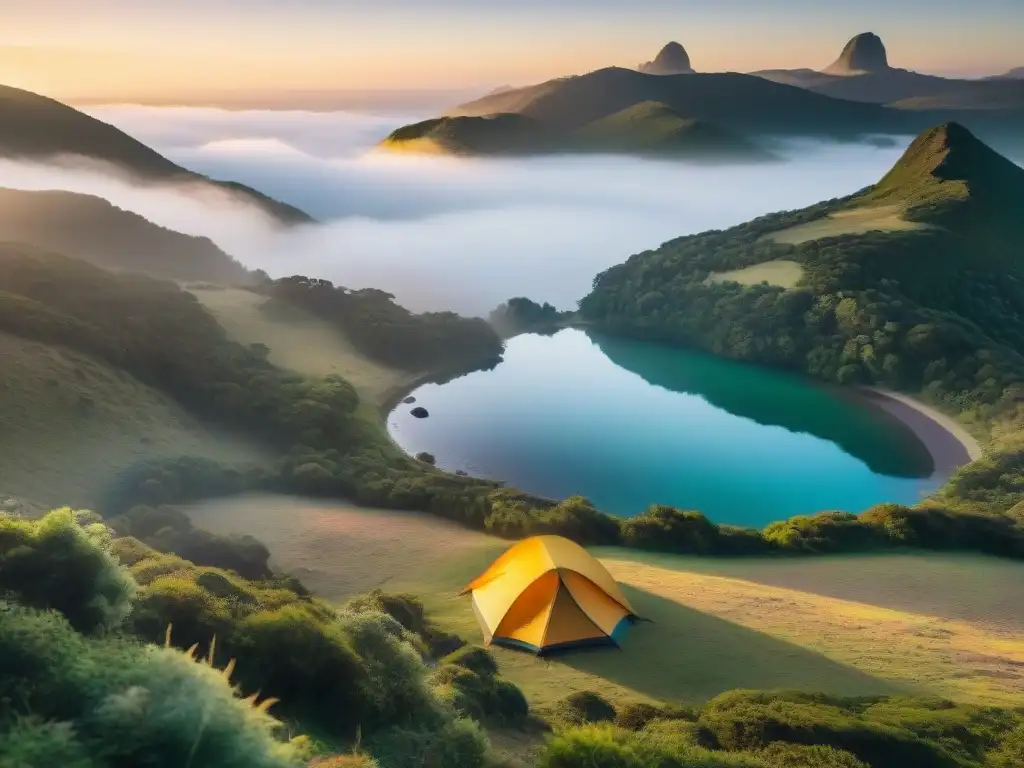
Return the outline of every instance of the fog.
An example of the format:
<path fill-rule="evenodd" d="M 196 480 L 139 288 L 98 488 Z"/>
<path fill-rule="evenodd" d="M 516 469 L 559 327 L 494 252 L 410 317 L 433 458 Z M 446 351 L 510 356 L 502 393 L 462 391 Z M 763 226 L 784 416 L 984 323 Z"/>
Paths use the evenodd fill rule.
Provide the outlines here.
<path fill-rule="evenodd" d="M 217 178 L 239 181 L 311 213 L 320 224 L 281 231 L 254 209 L 167 188 L 141 188 L 98 170 L 0 161 L 3 186 L 31 189 L 57 188 L 96 194 L 172 229 L 208 237 L 247 266 L 266 270 L 272 277 L 304 273 L 354 288 L 374 286 L 393 292 L 401 303 L 414 310 L 447 309 L 481 315 L 509 296 L 523 295 L 567 309 L 588 292 L 595 273 L 680 235 L 729 226 L 772 211 L 796 208 L 855 191 L 877 180 L 900 155 L 909 138 L 888 146 L 804 142 L 782 145 L 786 163 L 749 166 L 702 167 L 617 157 L 558 157 L 522 160 L 461 160 L 387 155 L 371 150 L 392 128 L 423 116 L 379 117 L 346 113 L 263 112 L 189 108 L 121 107 L 90 108 L 89 113 L 122 129 L 186 167 Z"/>

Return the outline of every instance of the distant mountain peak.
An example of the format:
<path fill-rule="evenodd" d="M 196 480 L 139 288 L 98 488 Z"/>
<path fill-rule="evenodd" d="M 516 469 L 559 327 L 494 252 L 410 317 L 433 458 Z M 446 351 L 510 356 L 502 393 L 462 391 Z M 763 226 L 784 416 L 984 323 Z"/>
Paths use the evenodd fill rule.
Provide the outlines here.
<path fill-rule="evenodd" d="M 828 74 L 839 75 L 849 75 L 884 72 L 890 69 L 884 44 L 879 36 L 870 32 L 855 35 L 845 46 L 838 59 L 823 71 Z"/>
<path fill-rule="evenodd" d="M 642 64 L 638 67 L 639 71 L 649 74 L 668 75 L 694 73 L 689 56 L 685 49 L 680 43 L 673 41 L 664 46 L 653 61 Z"/>

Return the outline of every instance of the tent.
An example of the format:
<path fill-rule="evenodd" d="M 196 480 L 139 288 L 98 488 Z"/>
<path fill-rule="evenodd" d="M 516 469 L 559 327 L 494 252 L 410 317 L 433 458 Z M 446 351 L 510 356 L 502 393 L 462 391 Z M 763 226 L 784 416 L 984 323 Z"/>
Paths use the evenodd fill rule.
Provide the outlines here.
<path fill-rule="evenodd" d="M 623 630 L 636 616 L 629 602 L 607 570 L 579 545 L 559 536 L 545 535 L 526 539 L 509 548 L 481 575 L 466 587 L 461 594 L 471 593 L 473 608 L 487 642 L 527 649 L 540 654 L 555 650 L 587 645 L 610 644 L 617 645 Z"/>

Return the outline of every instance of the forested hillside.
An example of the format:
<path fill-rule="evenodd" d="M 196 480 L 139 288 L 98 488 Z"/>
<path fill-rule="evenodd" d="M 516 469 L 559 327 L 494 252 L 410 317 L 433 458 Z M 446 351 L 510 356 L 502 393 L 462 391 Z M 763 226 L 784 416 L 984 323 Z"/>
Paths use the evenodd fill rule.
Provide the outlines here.
<path fill-rule="evenodd" d="M 800 211 L 769 215 L 732 229 L 680 238 L 601 273 L 579 308 L 582 318 L 608 331 L 688 345 L 728 357 L 781 366 L 844 384 L 873 383 L 919 394 L 997 434 L 996 450 L 958 475 L 950 487 L 974 503 L 1002 512 L 1020 501 L 1024 492 L 1024 440 L 1019 437 L 1024 391 L 1024 250 L 1024 227 L 1017 212 L 1024 207 L 1024 172 L 954 123 L 923 133 L 881 183 L 853 196 Z M 746 268 L 780 260 L 797 266 L 801 276 L 795 285 L 743 284 L 734 278 Z M 827 227 L 853 217 L 864 216 L 864 232 L 829 236 Z M 816 237 L 792 236 L 818 226 Z"/>

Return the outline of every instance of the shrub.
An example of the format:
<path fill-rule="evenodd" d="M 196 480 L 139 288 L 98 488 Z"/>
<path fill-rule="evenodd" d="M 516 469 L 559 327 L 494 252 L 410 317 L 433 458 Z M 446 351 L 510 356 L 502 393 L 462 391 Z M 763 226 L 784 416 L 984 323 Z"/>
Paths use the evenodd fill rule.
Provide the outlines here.
<path fill-rule="evenodd" d="M 649 723 L 656 720 L 677 720 L 696 721 L 698 714 L 694 709 L 687 707 L 667 705 L 655 705 L 644 702 L 636 702 L 627 704 L 618 710 L 614 721 L 616 725 L 627 730 L 641 730 Z"/>
<path fill-rule="evenodd" d="M 241 620 L 232 638 L 233 653 L 238 657 L 238 675 L 248 689 L 262 691 L 282 700 L 281 711 L 288 712 L 332 733 L 352 737 L 370 707 L 364 697 L 368 686 L 367 673 L 339 622 L 325 623 L 304 606 L 289 605 L 272 611 L 254 613 Z"/>
<path fill-rule="evenodd" d="M 35 608 L 58 610 L 78 631 L 91 632 L 112 628 L 120 623 L 129 610 L 136 585 L 112 554 L 109 531 L 100 524 L 80 525 L 73 510 L 66 508 L 51 512 L 38 521 L 24 520 L 0 513 L 0 591 L 13 595 L 19 602 Z"/>
<path fill-rule="evenodd" d="M 768 768 L 872 768 L 868 765 L 849 752 L 825 746 L 806 746 L 777 742 L 770 745 L 758 754 Z"/>
<path fill-rule="evenodd" d="M 486 764 L 489 742 L 478 724 L 468 719 L 456 719 L 445 723 L 438 729 L 396 727 L 380 732 L 368 744 L 370 753 L 376 758 L 382 768 L 408 768 L 412 766 L 430 766 L 434 768 L 480 768 Z"/>
<path fill-rule="evenodd" d="M 80 768 L 111 765 L 144 765 L 156 768 L 292 768 L 300 755 L 296 745 L 277 742 L 271 734 L 275 721 L 238 698 L 218 671 L 195 663 L 175 650 L 145 647 L 119 639 L 90 639 L 76 633 L 66 620 L 53 613 L 42 613 L 7 605 L 0 623 L 0 699 L 9 702 L 13 710 L 0 709 L 0 753 L 17 765 L 56 765 Z"/>
<path fill-rule="evenodd" d="M 537 768 L 767 768 L 757 756 L 712 751 L 683 742 L 657 741 L 648 738 L 642 733 L 635 733 L 606 724 L 592 724 L 567 730 L 553 737 L 538 756 Z"/>
<path fill-rule="evenodd" d="M 548 706 L 547 713 L 553 723 L 562 726 L 570 726 L 606 722 L 610 723 L 614 721 L 616 714 L 615 707 L 594 691 L 583 690 L 572 693 Z"/>
<path fill-rule="evenodd" d="M 874 768 L 901 768 L 910 764 L 920 768 L 952 768 L 958 763 L 942 745 L 919 736 L 911 730 L 867 717 L 843 701 L 816 694 L 780 694 L 734 691 L 716 697 L 702 709 L 699 721 L 702 732 L 712 745 L 729 750 L 760 749 L 778 741 L 809 745 L 831 746 L 851 753 Z"/>
<path fill-rule="evenodd" d="M 479 646 L 467 646 L 460 649 L 446 656 L 442 661 L 446 664 L 461 666 L 483 677 L 491 677 L 498 674 L 498 666 L 492 654 L 486 649 Z"/>
<path fill-rule="evenodd" d="M 517 687 L 492 673 L 479 674 L 473 670 L 455 663 L 441 663 L 433 674 L 432 681 L 437 688 L 438 694 L 461 714 L 481 720 L 485 719 L 508 723 L 520 723 L 527 717 L 529 710 L 525 697 Z"/>

